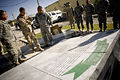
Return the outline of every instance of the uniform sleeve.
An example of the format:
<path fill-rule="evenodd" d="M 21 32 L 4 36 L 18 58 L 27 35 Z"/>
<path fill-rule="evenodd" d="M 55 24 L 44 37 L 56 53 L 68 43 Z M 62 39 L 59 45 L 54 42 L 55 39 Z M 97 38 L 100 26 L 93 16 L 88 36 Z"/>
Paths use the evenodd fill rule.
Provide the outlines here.
<path fill-rule="evenodd" d="M 77 17 L 76 11 L 76 7 L 74 10 L 74 16 Z"/>
<path fill-rule="evenodd" d="M 73 15 L 74 17 L 74 11 L 72 7 L 71 7 Z"/>
<path fill-rule="evenodd" d="M 94 13 L 94 5 L 92 4 L 91 3 L 92 13 Z"/>
<path fill-rule="evenodd" d="M 81 5 L 81 10 L 83 14 L 84 9 Z"/>
<path fill-rule="evenodd" d="M 18 21 L 20 25 L 24 26 L 28 25 L 26 23 L 26 20 L 22 18 L 17 18 Z"/>
<path fill-rule="evenodd" d="M 0 39 L 2 39 L 2 38 L 3 28 L 2 30 L 3 26 L 4 25 L 0 25 Z"/>
<path fill-rule="evenodd" d="M 28 16 L 28 20 L 31 21 L 32 21 L 32 18 Z"/>
<path fill-rule="evenodd" d="M 27 15 L 28 18 L 26 22 L 31 25 L 32 23 L 32 18 L 28 16 Z"/>
<path fill-rule="evenodd" d="M 1 26 L 0 24 L 0 39 L 5 39 L 6 37 L 5 38 L 6 32 L 6 25 L 2 24 Z M 8 33 L 8 35 L 9 35 L 9 34 Z"/>
<path fill-rule="evenodd" d="M 50 25 L 52 25 L 51 17 L 46 13 L 48 21 L 49 21 Z"/>
<path fill-rule="evenodd" d="M 106 4 L 105 7 L 107 11 L 108 8 L 108 3 L 107 0 L 105 4 Z"/>
<path fill-rule="evenodd" d="M 40 25 L 40 22 L 38 14 L 36 14 L 35 19 L 35 20 L 38 25 Z"/>
<path fill-rule="evenodd" d="M 38 25 L 39 23 L 37 17 L 37 13 L 35 16 L 35 21 Z"/>

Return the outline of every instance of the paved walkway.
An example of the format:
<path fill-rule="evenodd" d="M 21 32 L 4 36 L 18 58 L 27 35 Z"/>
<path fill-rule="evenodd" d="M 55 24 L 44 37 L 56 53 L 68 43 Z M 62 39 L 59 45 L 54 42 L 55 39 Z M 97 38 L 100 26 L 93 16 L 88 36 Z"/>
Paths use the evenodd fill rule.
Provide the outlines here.
<path fill-rule="evenodd" d="M 0 80 L 89 80 L 89 79 L 92 75 L 100 63 L 103 58 L 107 53 L 108 50 L 110 50 L 111 46 L 113 43 L 116 37 L 119 33 L 119 31 L 111 30 L 113 31 L 108 31 L 101 33 L 95 33 L 87 35 L 72 38 L 62 41 L 43 52 L 29 60 L 14 68 L 0 75 Z"/>

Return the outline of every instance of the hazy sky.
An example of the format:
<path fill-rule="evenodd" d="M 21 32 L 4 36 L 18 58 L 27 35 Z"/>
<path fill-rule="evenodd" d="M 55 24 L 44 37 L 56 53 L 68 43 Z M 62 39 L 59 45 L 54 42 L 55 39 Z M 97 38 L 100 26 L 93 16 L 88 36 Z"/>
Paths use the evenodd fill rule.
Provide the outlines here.
<path fill-rule="evenodd" d="M 0 11 L 1 9 L 6 11 L 8 15 L 8 20 L 14 19 L 13 18 L 12 14 L 13 12 L 15 19 L 17 17 L 19 13 L 19 9 L 20 7 L 24 7 L 26 9 L 26 13 L 29 15 L 34 14 L 37 12 L 37 8 L 38 4 L 37 6 L 37 0 L 0 0 Z M 39 0 L 40 5 L 44 7 L 43 8 L 59 0 Z"/>

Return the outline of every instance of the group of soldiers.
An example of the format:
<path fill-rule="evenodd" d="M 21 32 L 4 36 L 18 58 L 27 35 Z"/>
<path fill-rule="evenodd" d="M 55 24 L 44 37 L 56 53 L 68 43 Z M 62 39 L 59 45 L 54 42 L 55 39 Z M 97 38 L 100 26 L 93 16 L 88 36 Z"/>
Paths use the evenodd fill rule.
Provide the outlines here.
<path fill-rule="evenodd" d="M 17 44 L 18 44 L 17 39 L 12 30 L 10 25 L 6 22 L 8 16 L 7 15 L 6 11 L 2 10 L 0 10 L 0 40 L 1 54 L 4 55 L 3 52 L 3 48 L 1 47 L 5 46 L 7 51 L 11 56 L 11 59 L 13 63 L 17 65 L 20 64 L 21 61 L 25 61 L 26 59 L 27 58 L 23 55 L 25 54 L 22 54 L 20 49 Z M 25 8 L 21 7 L 20 9 L 19 7 L 19 11 L 20 13 L 18 17 L 17 16 L 17 21 L 19 24 L 21 28 L 21 30 L 25 38 L 28 42 L 30 47 L 31 48 L 33 53 L 35 52 L 35 50 L 32 42 L 33 40 L 36 45 L 38 50 L 40 51 L 44 51 L 43 47 L 42 49 L 35 35 L 34 29 L 33 31 L 31 24 L 32 26 L 32 20 L 28 15 L 27 17 Z M 53 40 L 52 36 L 50 32 L 50 25 L 52 25 L 51 19 L 49 15 L 43 11 L 42 6 L 38 6 L 37 10 L 38 12 L 35 17 L 36 21 L 39 26 L 41 30 L 42 36 L 45 43 L 44 47 L 45 46 L 49 46 L 49 43 L 51 47 L 53 44 Z M 48 40 L 49 38 L 49 42 L 48 44 Z"/>
<path fill-rule="evenodd" d="M 17 44 L 18 44 L 17 39 L 12 30 L 10 25 L 6 22 L 8 16 L 7 15 L 6 11 L 2 10 L 0 10 L 0 50 L 2 55 L 4 55 L 4 52 L 2 47 L 5 46 L 7 51 L 11 56 L 11 59 L 14 64 L 21 64 L 18 62 L 23 61 L 27 60 L 26 59 L 26 57 L 22 54 L 20 49 Z M 93 20 L 92 16 L 95 10 L 94 6 L 88 2 L 90 1 L 88 0 L 86 0 L 86 4 L 85 6 L 81 6 L 78 1 L 76 1 L 76 5 L 77 5 L 74 9 L 69 5 L 71 4 L 67 5 L 66 13 L 67 11 L 68 20 L 70 21 L 71 29 L 73 25 L 75 29 L 74 19 L 76 20 L 77 26 L 79 30 L 81 30 L 80 27 L 80 23 L 82 27 L 82 32 L 84 29 L 83 20 L 82 16 L 84 11 L 85 11 L 85 17 L 87 29 L 88 33 L 89 31 L 89 22 L 91 26 L 91 32 L 92 32 L 94 28 L 93 25 Z M 32 43 L 33 40 L 36 45 L 38 50 L 40 51 L 44 51 L 43 47 L 42 49 L 35 35 L 35 33 L 31 26 L 32 24 L 32 20 L 28 15 L 27 17 L 25 8 L 21 7 L 20 9 L 19 7 L 19 12 L 20 12 L 19 16 L 17 18 L 17 22 L 18 22 L 23 34 L 25 38 L 28 42 L 30 47 L 32 50 L 32 52 L 36 52 L 35 51 L 34 47 Z M 52 46 L 53 44 L 53 39 L 50 30 L 50 24 L 52 27 L 52 24 L 50 16 L 46 13 L 43 10 L 42 6 L 38 6 L 37 10 L 38 12 L 36 14 L 35 19 L 41 30 L 42 36 L 45 44 L 44 46 Z M 96 6 L 96 11 L 98 15 L 99 26 L 100 28 L 100 32 L 105 31 L 107 27 L 106 20 L 107 20 L 107 16 L 106 12 L 108 7 L 108 2 L 105 0 L 100 0 L 98 4 Z M 119 28 L 117 26 L 118 22 L 120 25 L 120 15 L 119 17 L 120 10 L 118 6 L 115 5 L 119 3 L 114 4 L 113 5 L 112 0 L 109 0 L 111 5 L 113 6 L 113 25 L 114 29 L 115 29 Z M 102 25 L 102 24 L 104 24 L 104 29 Z M 49 43 L 48 41 L 49 38 Z"/>
<path fill-rule="evenodd" d="M 86 4 L 84 7 L 82 4 L 82 7 L 79 3 L 79 1 L 76 1 L 76 5 L 77 5 L 74 9 L 73 11 L 73 9 L 70 5 L 70 4 L 67 5 L 67 9 L 66 10 L 68 19 L 70 23 L 71 27 L 71 29 L 73 25 L 75 29 L 74 20 L 74 18 L 77 24 L 78 29 L 80 30 L 80 22 L 82 27 L 82 32 L 84 29 L 83 21 L 82 16 L 84 10 L 85 12 L 85 17 L 87 30 L 89 33 L 89 22 L 91 26 L 91 32 L 92 32 L 94 28 L 93 25 L 93 20 L 92 16 L 95 11 L 95 9 L 92 3 L 91 5 L 89 2 L 89 0 L 86 0 Z M 96 6 L 96 10 L 98 11 L 96 11 L 98 15 L 98 18 L 100 30 L 101 33 L 103 30 L 105 31 L 107 27 L 106 22 L 107 17 L 106 13 L 108 6 L 108 2 L 105 0 L 100 0 L 98 4 Z M 102 25 L 102 24 L 104 24 L 104 30 Z"/>

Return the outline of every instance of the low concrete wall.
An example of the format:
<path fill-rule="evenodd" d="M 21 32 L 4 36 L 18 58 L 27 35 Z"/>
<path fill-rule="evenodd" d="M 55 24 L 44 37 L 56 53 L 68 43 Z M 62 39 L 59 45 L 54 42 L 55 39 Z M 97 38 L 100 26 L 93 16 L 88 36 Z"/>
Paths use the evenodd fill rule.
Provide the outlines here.
<path fill-rule="evenodd" d="M 79 35 L 77 32 L 72 31 L 68 30 L 71 32 L 67 33 L 67 31 L 63 33 L 65 35 L 62 35 L 59 37 L 58 36 L 53 39 L 57 39 L 61 37 L 64 36 L 66 40 L 62 41 L 58 44 L 55 45 L 38 55 L 33 58 L 14 68 L 0 75 L 0 80 L 23 80 L 24 77 L 24 80 L 67 80 L 111 80 L 111 77 L 113 72 L 114 64 L 116 63 L 116 59 L 120 59 L 119 55 L 120 49 L 120 31 L 116 30 L 107 31 L 102 33 L 94 33 L 89 35 L 77 37 L 76 36 Z M 103 48 L 106 46 L 108 46 L 108 48 Z M 72 37 L 76 37 L 77 38 L 70 38 Z M 94 52 L 95 54 L 94 56 L 93 54 Z M 97 58 L 98 56 L 98 60 Z M 76 76 L 77 74 L 77 78 Z"/>
<path fill-rule="evenodd" d="M 114 40 L 108 50 L 104 57 L 101 61 L 99 65 L 98 66 L 95 71 L 90 78 L 90 80 L 111 80 L 111 78 L 113 71 L 114 66 L 117 66 L 115 64 L 117 61 L 118 59 L 120 62 L 120 30 L 119 32 Z"/>

